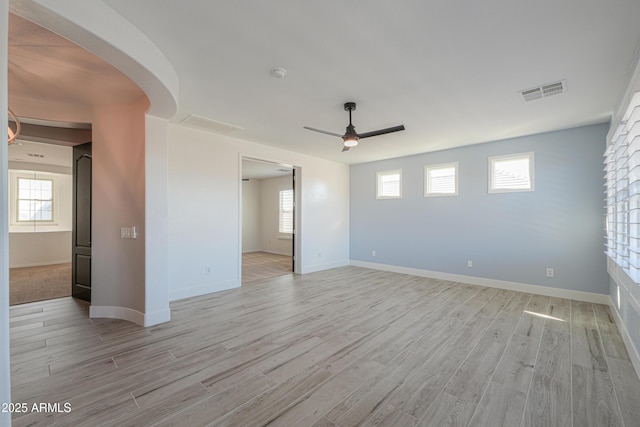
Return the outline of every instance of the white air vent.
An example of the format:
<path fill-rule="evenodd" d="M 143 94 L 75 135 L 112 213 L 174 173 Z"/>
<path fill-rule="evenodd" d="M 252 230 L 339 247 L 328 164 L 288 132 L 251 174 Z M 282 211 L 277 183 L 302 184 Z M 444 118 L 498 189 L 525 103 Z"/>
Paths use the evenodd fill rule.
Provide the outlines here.
<path fill-rule="evenodd" d="M 235 131 L 244 130 L 242 127 L 219 121 L 214 120 L 199 116 L 194 115 L 190 115 L 183 119 L 180 123 L 193 127 L 204 129 L 217 133 L 228 134 Z"/>
<path fill-rule="evenodd" d="M 566 81 L 562 80 L 557 82 L 551 83 L 528 89 L 519 92 L 525 102 L 526 102 L 563 93 L 566 92 Z"/>

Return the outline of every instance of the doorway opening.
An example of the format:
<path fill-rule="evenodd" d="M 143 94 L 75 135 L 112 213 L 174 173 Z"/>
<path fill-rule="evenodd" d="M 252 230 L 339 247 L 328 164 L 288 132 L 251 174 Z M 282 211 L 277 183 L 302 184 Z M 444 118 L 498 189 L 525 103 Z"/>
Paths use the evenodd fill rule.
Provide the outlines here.
<path fill-rule="evenodd" d="M 91 125 L 52 122 L 30 119 L 25 119 L 18 142 L 8 147 L 9 209 L 9 285 L 11 306 L 33 302 L 72 296 L 72 237 L 74 229 L 74 189 L 73 146 L 91 139 Z"/>
<path fill-rule="evenodd" d="M 289 165 L 246 157 L 241 159 L 241 217 L 242 221 L 241 232 L 241 257 L 240 276 L 243 287 L 262 280 L 296 273 L 296 241 L 299 237 L 297 233 L 296 196 L 296 167 Z"/>

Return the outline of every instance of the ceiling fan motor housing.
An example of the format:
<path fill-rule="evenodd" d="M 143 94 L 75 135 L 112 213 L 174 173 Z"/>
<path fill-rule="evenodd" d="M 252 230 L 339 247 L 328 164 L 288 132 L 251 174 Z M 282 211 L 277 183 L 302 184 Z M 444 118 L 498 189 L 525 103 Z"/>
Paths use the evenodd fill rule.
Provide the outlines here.
<path fill-rule="evenodd" d="M 356 108 L 356 102 L 346 102 L 344 105 L 344 110 L 349 112 L 349 122 L 344 135 L 335 134 L 335 133 L 313 128 L 307 127 L 303 128 L 316 132 L 318 132 L 342 138 L 343 140 L 343 147 L 342 151 L 348 151 L 349 149 L 358 145 L 358 141 L 363 138 L 367 138 L 399 131 L 405 130 L 404 125 L 397 126 L 359 134 L 356 132 L 355 127 L 352 123 L 352 113 Z"/>

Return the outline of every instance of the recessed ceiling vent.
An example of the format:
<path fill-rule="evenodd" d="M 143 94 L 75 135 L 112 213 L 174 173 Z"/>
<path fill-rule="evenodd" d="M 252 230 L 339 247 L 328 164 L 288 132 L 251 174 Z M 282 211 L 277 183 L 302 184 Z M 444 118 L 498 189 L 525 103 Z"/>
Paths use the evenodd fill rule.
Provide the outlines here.
<path fill-rule="evenodd" d="M 200 116 L 190 114 L 190 115 L 183 119 L 180 123 L 190 126 L 211 131 L 216 133 L 227 134 L 237 131 L 244 130 L 242 127 L 223 122 L 210 119 Z"/>
<path fill-rule="evenodd" d="M 519 92 L 525 102 L 543 98 L 559 94 L 566 92 L 566 81 L 562 80 L 557 82 L 551 83 L 521 91 Z"/>

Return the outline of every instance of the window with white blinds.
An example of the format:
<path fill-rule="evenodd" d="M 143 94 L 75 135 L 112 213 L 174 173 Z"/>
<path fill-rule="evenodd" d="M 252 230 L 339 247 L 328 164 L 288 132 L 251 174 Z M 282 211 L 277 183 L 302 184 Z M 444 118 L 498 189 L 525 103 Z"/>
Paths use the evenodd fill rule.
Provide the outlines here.
<path fill-rule="evenodd" d="M 452 162 L 450 163 L 425 166 L 425 170 L 424 177 L 425 181 L 424 188 L 424 197 L 441 196 L 454 196 L 458 194 L 458 162 Z"/>
<path fill-rule="evenodd" d="M 293 211 L 294 195 L 292 189 L 285 190 L 279 190 L 279 233 L 284 234 L 293 234 Z"/>
<path fill-rule="evenodd" d="M 489 157 L 489 193 L 527 191 L 534 191 L 534 177 L 533 173 L 534 169 L 534 154 L 532 152 L 513 155 Z"/>
<path fill-rule="evenodd" d="M 377 199 L 402 198 L 401 186 L 402 170 L 392 170 L 390 171 L 383 171 L 377 172 Z"/>
<path fill-rule="evenodd" d="M 609 141 L 605 152 L 606 222 L 606 254 L 622 268 L 636 283 L 640 283 L 640 91 L 633 97 L 621 121 Z"/>

